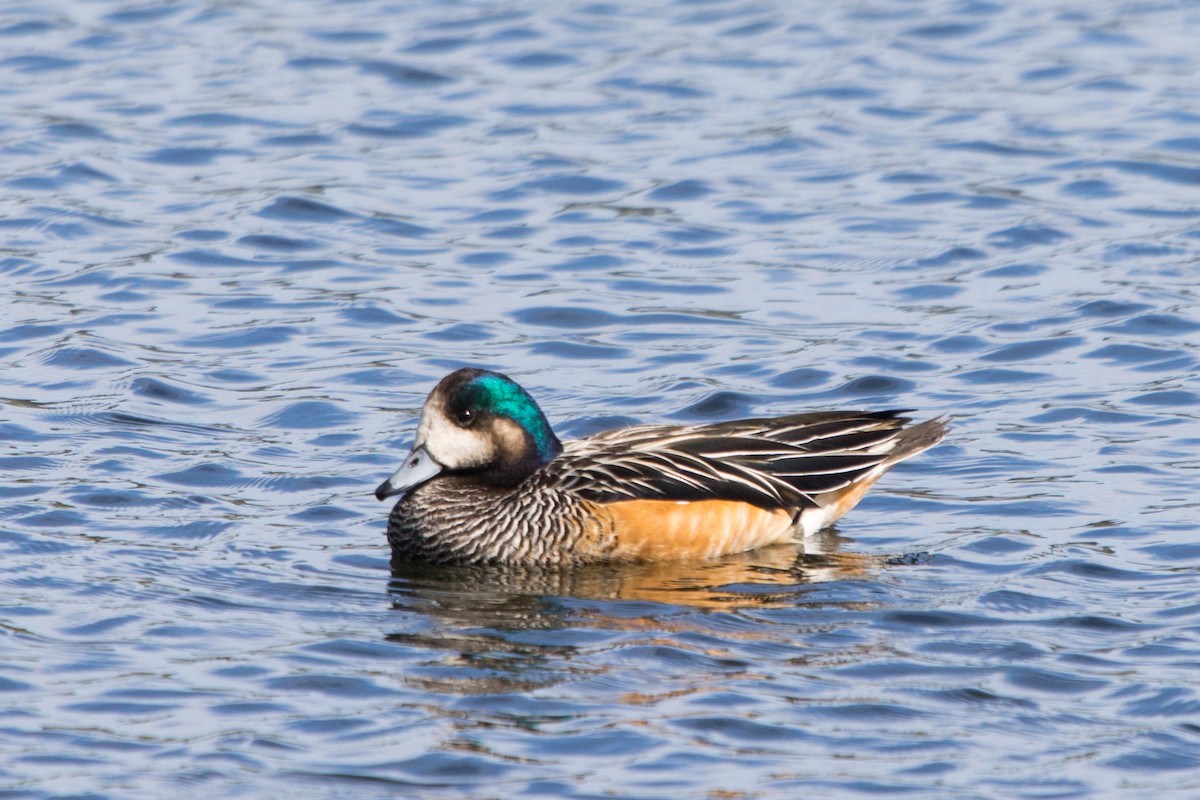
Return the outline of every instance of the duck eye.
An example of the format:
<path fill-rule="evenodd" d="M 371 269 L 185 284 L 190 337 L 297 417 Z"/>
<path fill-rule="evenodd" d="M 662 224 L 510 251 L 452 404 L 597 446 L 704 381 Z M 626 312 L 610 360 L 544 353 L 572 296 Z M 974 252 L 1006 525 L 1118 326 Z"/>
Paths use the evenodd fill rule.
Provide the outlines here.
<path fill-rule="evenodd" d="M 456 413 L 457 422 L 464 427 L 468 427 L 474 423 L 476 417 L 472 409 L 469 408 L 465 408 Z"/>

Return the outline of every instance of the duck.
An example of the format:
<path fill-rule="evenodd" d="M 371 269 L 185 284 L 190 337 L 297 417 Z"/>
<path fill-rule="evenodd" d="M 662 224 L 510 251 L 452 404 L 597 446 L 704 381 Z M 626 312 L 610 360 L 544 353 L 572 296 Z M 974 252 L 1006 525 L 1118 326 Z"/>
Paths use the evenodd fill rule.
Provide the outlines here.
<path fill-rule="evenodd" d="M 602 561 L 635 562 L 716 558 L 784 543 L 800 543 L 836 521 L 858 504 L 869 488 L 892 467 L 935 446 L 948 432 L 949 420 L 942 416 L 914 424 L 905 411 L 820 411 L 701 424 L 630 426 L 561 442 L 534 398 L 507 374 L 467 366 L 445 376 L 429 394 L 421 411 L 412 448 L 398 469 L 374 491 L 378 500 L 399 496 L 388 518 L 386 533 L 394 560 L 454 564 L 568 565 Z"/>

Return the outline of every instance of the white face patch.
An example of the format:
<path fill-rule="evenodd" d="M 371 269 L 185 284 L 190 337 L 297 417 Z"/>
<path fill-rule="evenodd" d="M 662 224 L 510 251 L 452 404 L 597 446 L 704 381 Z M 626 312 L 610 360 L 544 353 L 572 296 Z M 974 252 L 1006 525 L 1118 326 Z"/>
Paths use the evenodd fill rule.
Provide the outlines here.
<path fill-rule="evenodd" d="M 424 447 L 431 457 L 448 469 L 464 469 L 482 466 L 494 460 L 496 454 L 494 441 L 477 429 L 465 429 L 455 424 L 440 411 L 432 411 L 427 408 L 422 413 L 414 447 Z"/>

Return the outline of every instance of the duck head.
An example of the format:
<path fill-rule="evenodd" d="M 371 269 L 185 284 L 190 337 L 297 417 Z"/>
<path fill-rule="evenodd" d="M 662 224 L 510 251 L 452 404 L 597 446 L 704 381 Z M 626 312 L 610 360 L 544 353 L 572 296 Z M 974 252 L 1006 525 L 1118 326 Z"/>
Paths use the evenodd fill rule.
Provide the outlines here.
<path fill-rule="evenodd" d="M 374 492 L 379 500 L 408 491 L 439 475 L 468 474 L 485 484 L 500 487 L 513 486 L 561 453 L 562 446 L 536 402 L 521 386 L 503 374 L 472 368 L 462 368 L 443 378 L 430 394 L 423 407 L 413 448 L 397 471 Z"/>

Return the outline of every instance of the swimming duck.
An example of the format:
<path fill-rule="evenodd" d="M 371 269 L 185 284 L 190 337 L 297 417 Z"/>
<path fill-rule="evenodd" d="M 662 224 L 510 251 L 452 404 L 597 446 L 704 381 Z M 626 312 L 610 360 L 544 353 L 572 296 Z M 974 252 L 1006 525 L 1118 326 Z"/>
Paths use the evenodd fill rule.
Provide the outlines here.
<path fill-rule="evenodd" d="M 694 425 L 638 425 L 561 443 L 532 396 L 505 374 L 465 367 L 441 379 L 424 404 L 413 447 L 400 468 L 374 492 L 379 500 L 402 494 L 389 516 L 387 534 L 394 557 L 444 563 L 566 564 L 602 560 L 648 560 L 710 558 L 800 539 L 831 524 L 856 505 L 872 484 L 894 465 L 936 445 L 948 431 L 943 417 L 912 425 L 902 411 L 832 411 Z"/>

